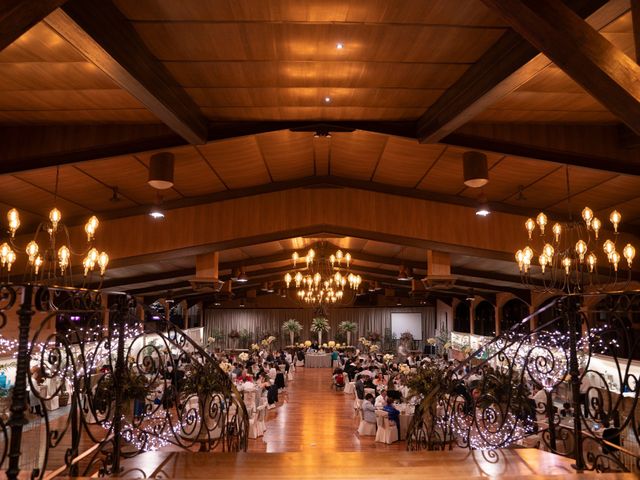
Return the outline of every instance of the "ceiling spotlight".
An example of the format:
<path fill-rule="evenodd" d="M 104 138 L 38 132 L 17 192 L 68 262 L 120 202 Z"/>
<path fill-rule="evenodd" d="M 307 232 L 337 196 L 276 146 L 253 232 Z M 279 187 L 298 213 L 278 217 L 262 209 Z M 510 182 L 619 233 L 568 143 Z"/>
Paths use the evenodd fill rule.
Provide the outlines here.
<path fill-rule="evenodd" d="M 216 306 L 221 306 L 221 302 L 217 301 L 215 301 L 213 305 Z"/>
<path fill-rule="evenodd" d="M 491 212 L 487 197 L 483 194 L 482 193 L 478 199 L 478 203 L 476 209 L 476 215 L 484 217 L 488 216 Z"/>
<path fill-rule="evenodd" d="M 160 152 L 151 156 L 149 164 L 149 169 L 148 184 L 154 188 L 160 190 L 168 189 L 173 186 L 174 172 L 174 155 L 169 152 Z"/>
<path fill-rule="evenodd" d="M 317 130 L 314 134 L 314 138 L 325 138 L 330 139 L 332 136 L 330 132 L 325 130 Z"/>
<path fill-rule="evenodd" d="M 165 216 L 165 214 L 161 207 L 156 205 L 150 210 L 149 214 L 152 218 L 157 219 L 163 219 Z"/>
<path fill-rule="evenodd" d="M 331 97 L 327 96 L 324 98 L 324 102 L 326 103 L 330 103 L 331 101 Z"/>
<path fill-rule="evenodd" d="M 243 299 L 242 301 L 241 299 L 240 304 L 239 306 L 243 308 L 245 307 L 245 303 Z"/>
<path fill-rule="evenodd" d="M 248 277 L 245 271 L 244 267 L 241 267 L 239 274 L 237 276 L 236 281 L 240 283 L 244 283 L 248 282 Z"/>
<path fill-rule="evenodd" d="M 400 265 L 399 273 L 397 279 L 401 281 L 409 281 L 413 279 L 413 277 L 412 272 L 410 268 L 408 270 L 404 265 Z"/>
<path fill-rule="evenodd" d="M 467 187 L 476 188 L 485 186 L 489 181 L 487 161 L 487 157 L 484 153 L 476 151 L 468 151 L 463 154 L 463 171 L 464 183 Z"/>
<path fill-rule="evenodd" d="M 339 41 L 336 45 L 336 49 L 340 50 L 344 48 L 344 44 L 340 42 Z"/>

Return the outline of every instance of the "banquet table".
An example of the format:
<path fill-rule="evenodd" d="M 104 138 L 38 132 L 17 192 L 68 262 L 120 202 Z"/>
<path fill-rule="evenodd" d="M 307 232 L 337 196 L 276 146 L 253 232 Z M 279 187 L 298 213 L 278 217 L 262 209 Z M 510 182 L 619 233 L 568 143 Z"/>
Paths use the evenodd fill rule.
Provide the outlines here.
<path fill-rule="evenodd" d="M 305 355 L 305 368 L 331 368 L 331 354 L 309 354 L 309 353 Z"/>
<path fill-rule="evenodd" d="M 400 411 L 400 417 L 399 415 L 400 423 L 400 436 L 399 440 L 405 440 L 407 435 L 408 430 L 414 415 L 414 406 L 404 405 L 398 405 L 397 407 Z"/>

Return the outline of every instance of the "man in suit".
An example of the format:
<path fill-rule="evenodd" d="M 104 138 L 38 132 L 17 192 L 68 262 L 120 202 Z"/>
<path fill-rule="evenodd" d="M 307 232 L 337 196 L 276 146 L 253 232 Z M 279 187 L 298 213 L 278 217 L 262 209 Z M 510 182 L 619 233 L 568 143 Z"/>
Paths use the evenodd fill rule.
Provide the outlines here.
<path fill-rule="evenodd" d="M 360 400 L 364 400 L 364 399 L 365 391 L 364 393 L 365 386 L 363 381 L 362 376 L 358 376 L 355 383 L 355 387 L 357 398 Z"/>

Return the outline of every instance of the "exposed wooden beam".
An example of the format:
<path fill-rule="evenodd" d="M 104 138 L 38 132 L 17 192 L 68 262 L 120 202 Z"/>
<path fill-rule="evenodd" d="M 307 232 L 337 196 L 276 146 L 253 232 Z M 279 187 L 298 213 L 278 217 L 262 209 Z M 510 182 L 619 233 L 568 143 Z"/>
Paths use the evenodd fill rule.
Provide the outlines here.
<path fill-rule="evenodd" d="M 482 0 L 486 5 L 497 13 L 528 41 L 548 57 L 559 67 L 603 105 L 620 119 L 636 133 L 640 134 L 640 67 L 632 60 L 561 2 L 550 0 L 525 1 L 521 0 Z"/>
<path fill-rule="evenodd" d="M 513 91 L 549 66 L 552 62 L 543 55 L 539 54 L 537 49 L 515 32 L 507 31 L 483 56 L 466 71 L 464 75 L 433 104 L 418 121 L 417 136 L 422 143 L 435 143 L 472 119 L 487 108 Z M 585 17 L 593 28 L 600 29 L 624 13 L 629 8 L 628 0 L 613 0 L 609 2 L 605 0 L 578 0 L 569 3 L 580 16 Z"/>
<path fill-rule="evenodd" d="M 632 26 L 634 39 L 635 51 L 635 55 L 636 63 L 640 63 L 640 2 L 637 0 L 631 0 Z"/>
<path fill-rule="evenodd" d="M 57 8 L 64 4 L 67 0 L 13 0 L 3 2 L 0 6 L 0 51 L 2 51 Z"/>
<path fill-rule="evenodd" d="M 455 146 L 479 150 L 484 150 L 507 155 L 532 158 L 554 162 L 561 164 L 576 166 L 630 175 L 640 175 L 640 163 L 636 162 L 619 160 L 609 157 L 604 157 L 580 153 L 576 153 L 535 145 L 529 145 L 492 138 L 460 133 L 452 133 L 442 139 L 442 143 Z"/>
<path fill-rule="evenodd" d="M 87 2 L 83 0 L 70 0 L 59 9 L 50 14 L 44 21 L 52 28 L 106 74 L 148 108 L 156 117 L 191 144 L 204 144 L 207 139 L 207 125 L 204 117 L 195 103 L 184 90 L 180 88 L 163 64 L 155 58 L 140 38 L 134 28 L 126 18 L 110 0 L 101 0 L 97 2 Z"/>

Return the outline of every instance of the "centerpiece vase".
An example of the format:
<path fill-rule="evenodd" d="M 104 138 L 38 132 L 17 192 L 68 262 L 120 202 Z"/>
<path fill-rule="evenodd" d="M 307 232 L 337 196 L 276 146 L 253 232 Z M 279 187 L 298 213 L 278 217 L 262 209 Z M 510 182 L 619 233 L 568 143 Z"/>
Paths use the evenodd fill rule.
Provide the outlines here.
<path fill-rule="evenodd" d="M 346 332 L 347 338 L 347 346 L 350 346 L 351 344 L 351 332 L 349 331 Z"/>
<path fill-rule="evenodd" d="M 289 345 L 293 345 L 294 343 L 294 332 L 292 331 L 290 331 L 289 334 L 290 341 Z"/>
<path fill-rule="evenodd" d="M 322 330 L 318 331 L 318 343 L 320 349 L 322 345 L 322 331 L 320 331 Z"/>

